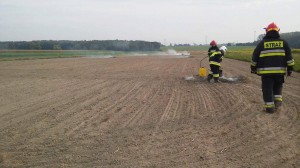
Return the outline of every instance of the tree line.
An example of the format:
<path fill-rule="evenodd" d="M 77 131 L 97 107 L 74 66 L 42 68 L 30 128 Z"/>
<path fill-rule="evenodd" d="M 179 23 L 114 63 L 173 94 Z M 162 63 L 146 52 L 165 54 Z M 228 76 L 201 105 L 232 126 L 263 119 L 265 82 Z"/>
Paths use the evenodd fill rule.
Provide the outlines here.
<path fill-rule="evenodd" d="M 280 33 L 280 37 L 288 42 L 289 46 L 292 48 L 300 48 L 300 32 L 291 32 L 287 33 Z M 257 40 L 253 42 L 243 43 L 236 43 L 237 46 L 255 46 L 262 40 L 265 35 L 266 34 L 260 34 L 257 38 Z"/>
<path fill-rule="evenodd" d="M 80 41 L 58 40 L 42 40 L 40 41 L 12 41 L 0 42 L 0 49 L 19 50 L 102 50 L 125 51 L 156 51 L 160 50 L 161 44 L 162 43 L 156 42 L 138 41 L 116 40 L 104 40 Z"/>

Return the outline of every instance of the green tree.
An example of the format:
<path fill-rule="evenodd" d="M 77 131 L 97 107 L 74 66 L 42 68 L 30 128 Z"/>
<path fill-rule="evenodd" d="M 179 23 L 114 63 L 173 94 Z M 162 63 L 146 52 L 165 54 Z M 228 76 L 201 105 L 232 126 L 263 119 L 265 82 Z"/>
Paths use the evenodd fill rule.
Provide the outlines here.
<path fill-rule="evenodd" d="M 54 46 L 53 44 L 53 50 L 61 50 L 62 49 L 60 45 L 59 44 L 55 44 Z"/>

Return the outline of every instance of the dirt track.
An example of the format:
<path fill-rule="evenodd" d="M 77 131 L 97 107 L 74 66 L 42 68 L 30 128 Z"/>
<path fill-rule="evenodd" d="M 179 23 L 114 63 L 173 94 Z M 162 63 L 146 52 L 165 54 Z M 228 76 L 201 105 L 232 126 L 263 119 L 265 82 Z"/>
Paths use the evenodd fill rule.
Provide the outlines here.
<path fill-rule="evenodd" d="M 210 84 L 206 82 L 185 81 L 183 77 L 197 74 L 199 61 L 206 53 L 195 53 L 192 58 L 152 57 L 123 57 L 106 59 L 88 58 L 13 61 L 0 61 L 0 167 L 138 167 L 180 167 L 210 167 L 214 168 L 267 167 L 293 168 L 300 167 L 300 121 L 299 117 L 300 109 L 300 73 L 295 73 L 286 80 L 283 93 L 284 99 L 283 109 L 274 114 L 267 114 L 262 111 L 263 103 L 259 77 L 249 73 L 249 63 L 226 59 L 222 63 L 225 76 L 243 76 L 246 80 L 240 83 L 231 83 Z"/>

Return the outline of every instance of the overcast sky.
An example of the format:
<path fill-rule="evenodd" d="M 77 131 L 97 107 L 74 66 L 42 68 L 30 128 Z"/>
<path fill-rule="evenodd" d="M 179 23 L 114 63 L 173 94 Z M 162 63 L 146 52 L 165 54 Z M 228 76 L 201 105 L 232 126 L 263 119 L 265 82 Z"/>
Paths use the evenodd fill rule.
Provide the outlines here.
<path fill-rule="evenodd" d="M 252 42 L 260 34 L 264 33 L 263 27 L 274 21 L 280 28 L 282 32 L 287 32 L 300 31 L 300 0 L 0 0 L 0 41 L 63 40 L 136 40 L 157 41 L 164 44 L 175 43 L 189 43 L 204 44 L 214 39 L 219 43 L 236 42 Z"/>

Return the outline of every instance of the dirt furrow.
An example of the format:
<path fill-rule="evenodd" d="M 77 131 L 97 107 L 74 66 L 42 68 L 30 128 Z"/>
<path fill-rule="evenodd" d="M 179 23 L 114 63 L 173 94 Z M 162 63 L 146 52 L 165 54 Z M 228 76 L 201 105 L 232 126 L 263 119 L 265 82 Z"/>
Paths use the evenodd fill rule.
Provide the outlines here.
<path fill-rule="evenodd" d="M 127 87 L 125 87 L 127 92 L 126 93 L 125 95 L 121 95 L 119 99 L 115 101 L 111 104 L 106 107 L 103 107 L 98 109 L 96 108 L 94 113 L 91 113 L 91 115 L 84 119 L 81 123 L 84 123 L 78 125 L 74 128 L 67 132 L 67 135 L 71 136 L 71 135 L 89 128 L 92 124 L 93 127 L 97 127 L 99 129 L 103 129 L 101 126 L 106 123 L 110 123 L 115 113 L 119 111 L 119 107 L 120 107 L 124 106 L 127 102 L 131 100 L 131 98 L 141 90 L 142 83 L 130 83 L 128 86 L 128 91 L 127 91 Z M 102 130 L 103 131 L 106 129 Z"/>
<path fill-rule="evenodd" d="M 41 138 L 43 134 L 45 134 L 51 130 L 55 129 L 59 123 L 63 122 L 66 119 L 73 115 L 77 115 L 75 114 L 81 111 L 80 109 L 78 112 L 78 108 L 76 105 L 74 110 L 73 106 L 77 104 L 83 100 L 85 100 L 91 95 L 83 94 L 82 96 L 76 95 L 79 97 L 75 99 L 74 98 L 72 103 L 66 102 L 60 105 L 61 106 L 54 107 L 48 110 L 42 111 L 40 111 L 44 113 L 30 113 L 34 115 L 30 116 L 24 116 L 24 121 L 19 123 L 11 124 L 8 128 L 13 128 L 11 132 L 7 132 L 8 137 L 6 138 L 11 139 L 16 139 L 17 144 L 24 144 L 29 143 L 30 145 L 30 141 L 36 141 L 33 139 Z M 62 135 L 64 131 L 64 129 L 63 128 L 59 128 L 57 132 L 55 132 L 55 136 Z M 32 122 L 23 122 L 29 120 Z M 61 115 L 60 112 L 64 112 Z M 3 130 L 4 132 L 7 130 Z M 101 86 L 100 84 L 98 87 Z M 20 141 L 17 140 L 19 139 Z M 77 112 L 76 111 L 77 108 Z"/>
<path fill-rule="evenodd" d="M 131 118 L 127 120 L 123 127 L 126 127 L 134 125 L 137 123 L 139 123 L 143 124 L 143 118 L 147 117 L 149 116 L 145 113 L 155 113 L 152 111 L 150 111 L 152 104 L 156 105 L 155 104 L 156 101 L 159 100 L 158 96 L 161 91 L 158 87 L 157 89 L 157 85 L 155 83 L 155 87 L 147 88 L 144 87 L 143 93 L 138 93 L 146 98 L 143 100 L 141 105 L 137 107 L 138 110 L 134 112 Z"/>
<path fill-rule="evenodd" d="M 163 121 L 167 120 L 170 114 L 169 113 L 171 112 L 171 108 L 172 108 L 174 101 L 175 103 L 176 94 L 176 90 L 173 90 L 170 96 L 167 106 L 166 106 L 164 111 L 160 119 L 159 123 L 163 122 Z"/>
<path fill-rule="evenodd" d="M 97 109 L 104 108 L 105 104 L 101 104 L 98 102 L 103 102 L 108 101 L 109 98 L 111 94 L 117 94 L 121 84 L 118 84 L 115 80 L 115 82 L 105 86 L 106 87 L 97 88 L 93 89 L 93 92 L 86 94 L 89 96 L 84 99 L 84 101 L 79 101 L 75 104 L 72 104 L 69 108 L 64 110 L 64 112 L 69 112 L 67 113 L 60 113 L 56 114 L 57 118 L 53 124 L 55 126 L 48 130 L 50 132 L 61 132 L 66 135 L 69 136 L 78 129 L 86 123 L 90 117 L 94 115 L 94 114 L 93 110 Z M 128 85 L 122 85 L 125 89 Z M 43 134 L 48 135 L 47 130 Z M 107 88 L 109 87 L 111 88 L 108 92 Z"/>
<path fill-rule="evenodd" d="M 249 72 L 249 63 L 226 59 L 221 63 L 226 77 L 233 77 L 242 76 L 245 80 L 239 83 L 209 83 L 205 80 L 187 81 L 183 77 L 198 75 L 199 61 L 206 56 L 207 52 L 197 52 L 191 58 L 180 58 L 165 56 L 121 57 L 110 59 L 83 58 L 0 62 L 0 82 L 4 87 L 0 86 L 0 99 L 3 106 L 0 106 L 0 167 L 130 167 L 230 167 L 234 168 L 243 167 L 299 167 L 300 136 L 299 113 L 300 109 L 299 92 L 299 73 L 293 73 L 291 77 L 286 79 L 283 92 L 283 107 L 274 114 L 263 113 L 263 104 L 260 77 Z M 208 59 L 202 63 L 208 68 Z"/>
<path fill-rule="evenodd" d="M 101 82 L 100 84 L 96 83 L 92 83 L 91 85 L 84 87 L 80 89 L 80 88 L 75 87 L 73 90 L 74 87 L 70 87 L 70 91 L 65 92 L 63 92 L 67 94 L 67 97 L 60 97 L 62 90 L 66 90 L 66 88 L 61 88 L 61 89 L 38 98 L 35 98 L 31 100 L 29 100 L 29 102 L 33 102 L 27 106 L 21 109 L 15 110 L 9 112 L 7 117 L 3 116 L 2 117 L 7 121 L 1 124 L 2 128 L 6 128 L 8 126 L 12 126 L 21 122 L 22 121 L 26 120 L 30 120 L 33 118 L 38 121 L 39 116 L 43 118 L 45 114 L 53 112 L 53 110 L 56 111 L 55 108 L 59 109 L 63 109 L 68 106 L 70 106 L 70 101 L 69 103 L 68 101 L 72 100 L 71 104 L 72 103 L 76 103 L 77 98 L 73 98 L 73 101 L 72 98 L 73 96 L 77 97 L 75 96 L 81 97 L 78 95 L 83 94 L 87 95 L 81 91 L 83 90 L 82 89 L 90 89 L 94 87 L 98 87 L 101 86 Z M 85 100 L 85 96 L 80 99 Z M 59 104 L 59 102 L 64 102 L 63 104 Z M 15 115 L 16 113 L 20 115 L 16 116 Z"/>

